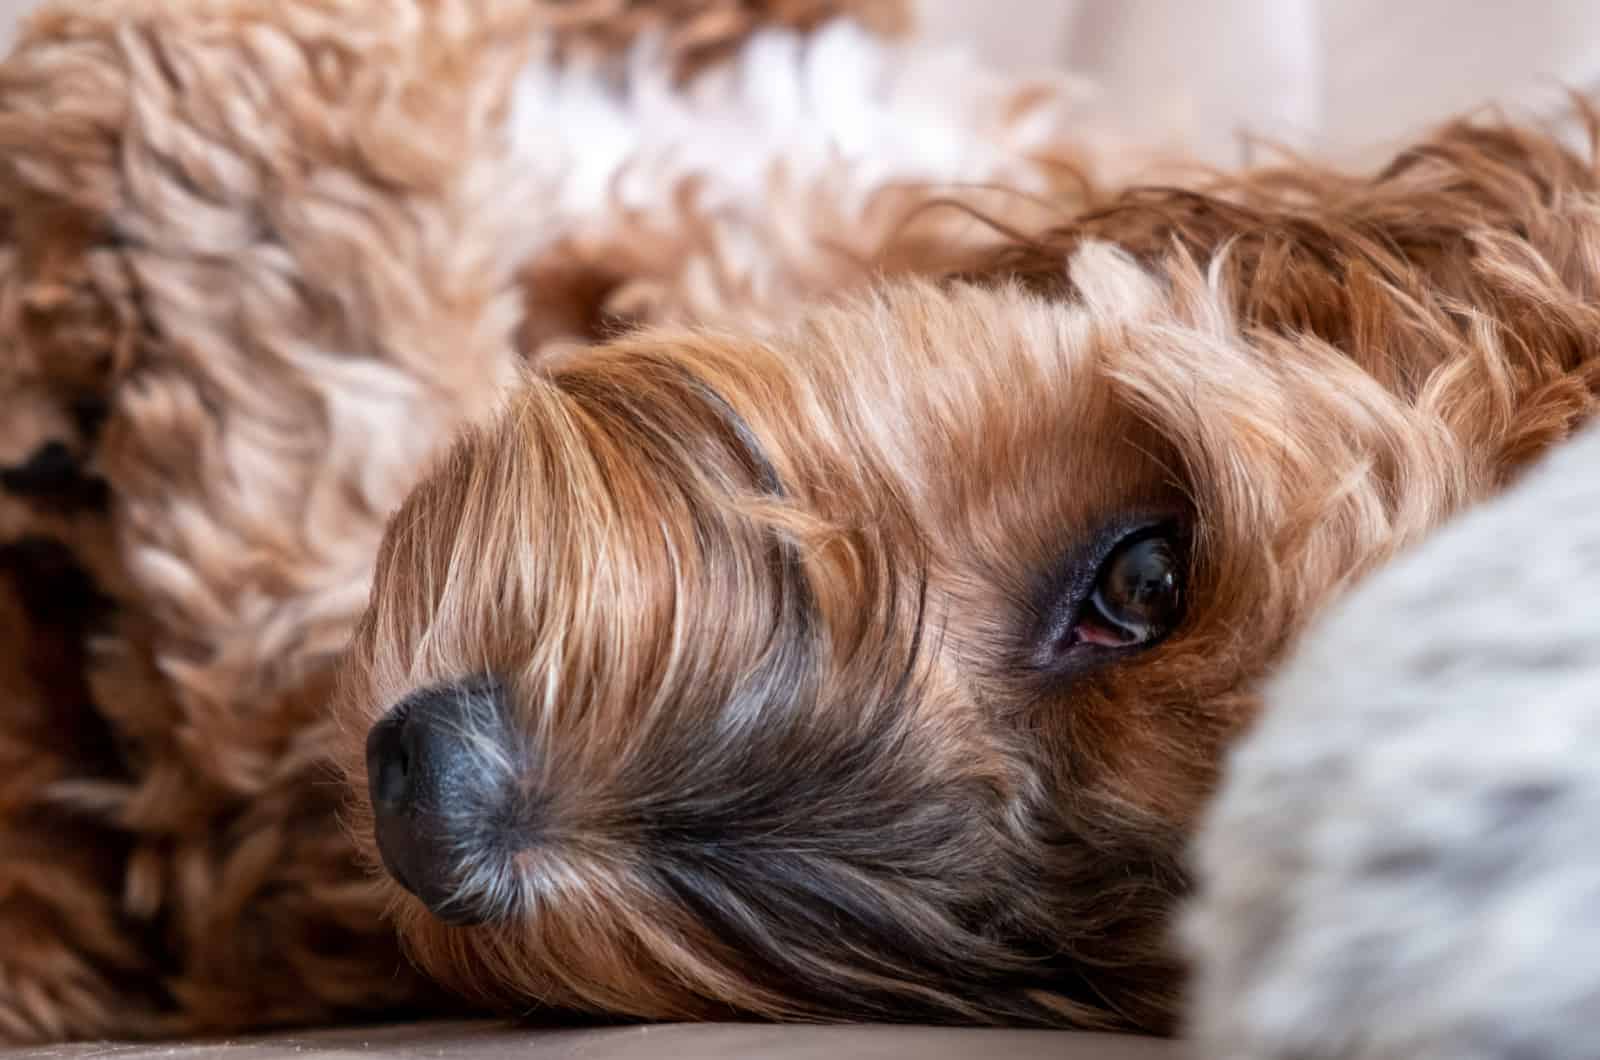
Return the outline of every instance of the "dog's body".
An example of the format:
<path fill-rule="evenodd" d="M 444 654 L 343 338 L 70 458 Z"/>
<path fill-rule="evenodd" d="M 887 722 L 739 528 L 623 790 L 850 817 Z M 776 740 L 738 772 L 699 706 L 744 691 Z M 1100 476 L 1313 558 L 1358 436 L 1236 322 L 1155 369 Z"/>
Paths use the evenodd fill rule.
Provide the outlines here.
<path fill-rule="evenodd" d="M 1192 1007 L 1203 1054 L 1250 1060 L 1584 1058 L 1600 1054 L 1600 859 L 1592 838 L 1600 807 L 1600 539 L 1600 431 L 1592 430 L 1560 449 L 1505 497 L 1470 514 L 1348 595 L 1267 687 L 1263 722 L 1230 758 L 1226 783 L 1199 841 L 1199 897 L 1186 927 L 1197 968 Z"/>
<path fill-rule="evenodd" d="M 1090 206 L 1060 164 L 1072 145 L 1069 97 L 887 52 L 856 29 L 751 39 L 743 65 L 719 66 L 719 36 L 688 34 L 677 57 L 701 72 L 677 95 L 649 68 L 584 58 L 602 35 L 558 22 L 568 3 L 396 4 L 388 20 L 241 0 L 177 13 L 137 4 L 43 18 L 0 74 L 0 182 L 10 243 L 0 267 L 5 328 L 0 630 L 23 646 L 0 681 L 0 1033 L 15 1038 L 196 1031 L 426 1007 L 433 992 L 401 959 L 387 911 L 422 967 L 473 1001 L 649 1017 L 742 1015 L 1166 1027 L 1177 996 L 1167 917 L 1184 884 L 1180 854 L 1227 740 L 1256 710 L 1254 684 L 1319 607 L 1351 580 L 1503 483 L 1591 414 L 1600 359 L 1595 168 L 1538 134 L 1461 125 L 1372 181 L 1289 167 L 1196 193 L 1133 193 L 1048 228 L 1031 196 L 1067 218 Z M 955 180 L 1005 184 L 1011 196 L 957 195 L 1001 224 L 974 227 L 957 211 L 904 222 Z M 811 313 L 808 298 L 863 288 L 883 271 L 921 274 Z M 778 126 L 764 165 L 736 165 L 726 149 Z M 804 28 L 844 4 L 766 4 Z M 630 322 L 696 324 L 586 348 Z M 354 786 L 353 830 L 343 828 L 335 764 Z M 382 547 L 385 520 L 431 466 Z M 381 862 L 423 901 L 371 873 Z"/>

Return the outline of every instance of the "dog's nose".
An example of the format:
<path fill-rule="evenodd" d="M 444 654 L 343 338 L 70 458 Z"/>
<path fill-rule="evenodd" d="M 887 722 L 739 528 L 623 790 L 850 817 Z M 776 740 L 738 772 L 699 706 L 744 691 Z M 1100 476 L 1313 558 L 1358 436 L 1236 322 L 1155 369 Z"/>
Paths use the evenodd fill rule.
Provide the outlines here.
<path fill-rule="evenodd" d="M 498 685 L 490 680 L 478 679 L 423 689 L 400 701 L 369 733 L 366 748 L 369 788 L 374 814 L 377 845 L 387 871 L 441 919 L 457 925 L 480 923 L 491 914 L 470 886 L 469 867 L 487 852 L 482 848 L 493 841 L 492 829 L 505 802 L 503 696 Z"/>

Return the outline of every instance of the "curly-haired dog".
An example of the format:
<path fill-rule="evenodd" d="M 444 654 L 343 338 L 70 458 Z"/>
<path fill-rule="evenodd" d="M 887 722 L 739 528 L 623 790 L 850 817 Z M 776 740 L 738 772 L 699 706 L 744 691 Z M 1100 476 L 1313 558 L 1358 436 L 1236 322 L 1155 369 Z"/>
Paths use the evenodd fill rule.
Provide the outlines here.
<path fill-rule="evenodd" d="M 1287 668 L 1266 687 L 1264 720 L 1229 759 L 1228 778 L 1200 840 L 1200 896 L 1185 926 L 1198 968 L 1191 1005 L 1205 1055 L 1239 1058 L 1586 1059 L 1600 1054 L 1600 859 L 1592 838 L 1600 804 L 1600 507 L 1600 429 L 1591 429 L 1547 460 L 1505 497 L 1466 517 L 1365 584 L 1311 631 Z"/>
<path fill-rule="evenodd" d="M 1167 1026 L 1177 988 L 1166 923 L 1184 881 L 1178 857 L 1226 740 L 1255 709 L 1254 682 L 1319 606 L 1347 582 L 1501 483 L 1592 411 L 1596 352 L 1596 169 L 1538 134 L 1460 125 L 1371 180 L 1290 167 L 1198 193 L 1135 192 L 1042 228 L 1037 202 L 1070 217 L 1094 194 L 1073 177 L 1071 95 L 901 51 L 849 26 L 744 36 L 756 15 L 808 28 L 831 8 L 893 14 L 878 3 L 401 2 L 384 6 L 226 0 L 191 7 L 122 0 L 40 18 L 0 74 L 0 308 L 6 412 L 0 422 L 0 623 L 22 650 L 0 666 L 0 1032 L 9 1038 L 177 1032 L 341 1017 L 438 1003 L 396 947 L 472 1003 L 650 1017 L 733 1015 Z M 609 52 L 617 11 L 667 12 L 678 51 Z M 953 194 L 997 223 L 976 229 L 957 211 L 907 212 Z M 882 271 L 923 274 L 848 297 Z M 840 305 L 802 313 L 807 297 L 838 292 Z M 616 335 L 633 321 L 695 327 Z"/>

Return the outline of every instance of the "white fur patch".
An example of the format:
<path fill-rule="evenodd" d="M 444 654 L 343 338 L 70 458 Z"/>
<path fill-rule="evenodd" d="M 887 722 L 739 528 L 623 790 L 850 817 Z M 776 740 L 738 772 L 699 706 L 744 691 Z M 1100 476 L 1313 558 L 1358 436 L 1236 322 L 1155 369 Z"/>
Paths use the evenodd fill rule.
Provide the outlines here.
<path fill-rule="evenodd" d="M 959 52 L 881 41 L 850 21 L 839 21 L 807 37 L 783 30 L 755 34 L 735 61 L 705 72 L 683 89 L 671 86 L 659 48 L 645 43 L 622 63 L 531 64 L 518 79 L 507 128 L 514 179 L 532 180 L 542 189 L 540 221 L 570 224 L 615 215 L 618 207 L 645 212 L 668 211 L 686 182 L 695 180 L 702 210 L 760 213 L 777 173 L 794 186 L 847 177 L 829 188 L 834 208 L 858 209 L 877 188 L 904 182 L 958 183 L 1000 181 L 1024 191 L 1039 187 L 1039 177 L 1027 154 L 1063 137 L 1080 90 L 1071 79 L 1057 78 L 1022 115 L 1010 113 L 1024 84 L 989 71 Z"/>

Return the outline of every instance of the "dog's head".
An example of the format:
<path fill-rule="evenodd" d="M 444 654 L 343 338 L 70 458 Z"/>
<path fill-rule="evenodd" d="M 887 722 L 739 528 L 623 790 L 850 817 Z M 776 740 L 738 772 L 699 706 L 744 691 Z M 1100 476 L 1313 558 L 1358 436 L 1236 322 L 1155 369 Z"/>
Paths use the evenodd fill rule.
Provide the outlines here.
<path fill-rule="evenodd" d="M 1458 154 L 1397 168 L 1373 185 L 1334 184 L 1314 210 L 1302 181 L 1278 181 L 1274 208 L 1175 195 L 1147 222 L 1139 259 L 1083 235 L 1128 221 L 1112 212 L 959 280 L 903 281 L 765 335 L 655 330 L 579 353 L 529 380 L 496 423 L 468 435 L 426 479 L 390 524 L 341 701 L 358 836 L 392 880 L 400 931 L 423 968 L 470 996 L 513 1007 L 544 1005 L 659 1019 L 729 1015 L 1164 1026 L 1177 986 L 1166 921 L 1183 883 L 1180 850 L 1228 740 L 1253 714 L 1256 682 L 1320 606 L 1358 574 L 1418 537 L 1586 414 L 1598 335 L 1585 247 L 1600 246 L 1595 212 L 1524 176 L 1534 163 L 1461 135 Z"/>
<path fill-rule="evenodd" d="M 497 423 L 464 439 L 394 518 L 352 657 L 347 719 L 365 744 L 350 773 L 367 792 L 357 826 L 410 897 L 397 906 L 402 929 L 425 968 L 473 996 L 657 1017 L 766 1016 L 1160 1023 L 1174 986 L 1163 939 L 1183 833 L 1211 780 L 1219 746 L 1252 711 L 1251 683 L 1317 602 L 1424 516 L 1453 486 L 1429 478 L 1446 440 L 1412 428 L 1406 409 L 1346 358 L 1313 343 L 1264 349 L 1240 334 L 1220 293 L 1193 267 L 1152 275 L 1119 252 L 1094 244 L 1079 251 L 1056 297 L 1003 284 L 903 284 L 765 339 L 681 332 L 647 334 L 587 353 L 525 387 Z M 1390 485 L 1413 473 L 1416 498 L 1360 482 L 1378 453 Z"/>

